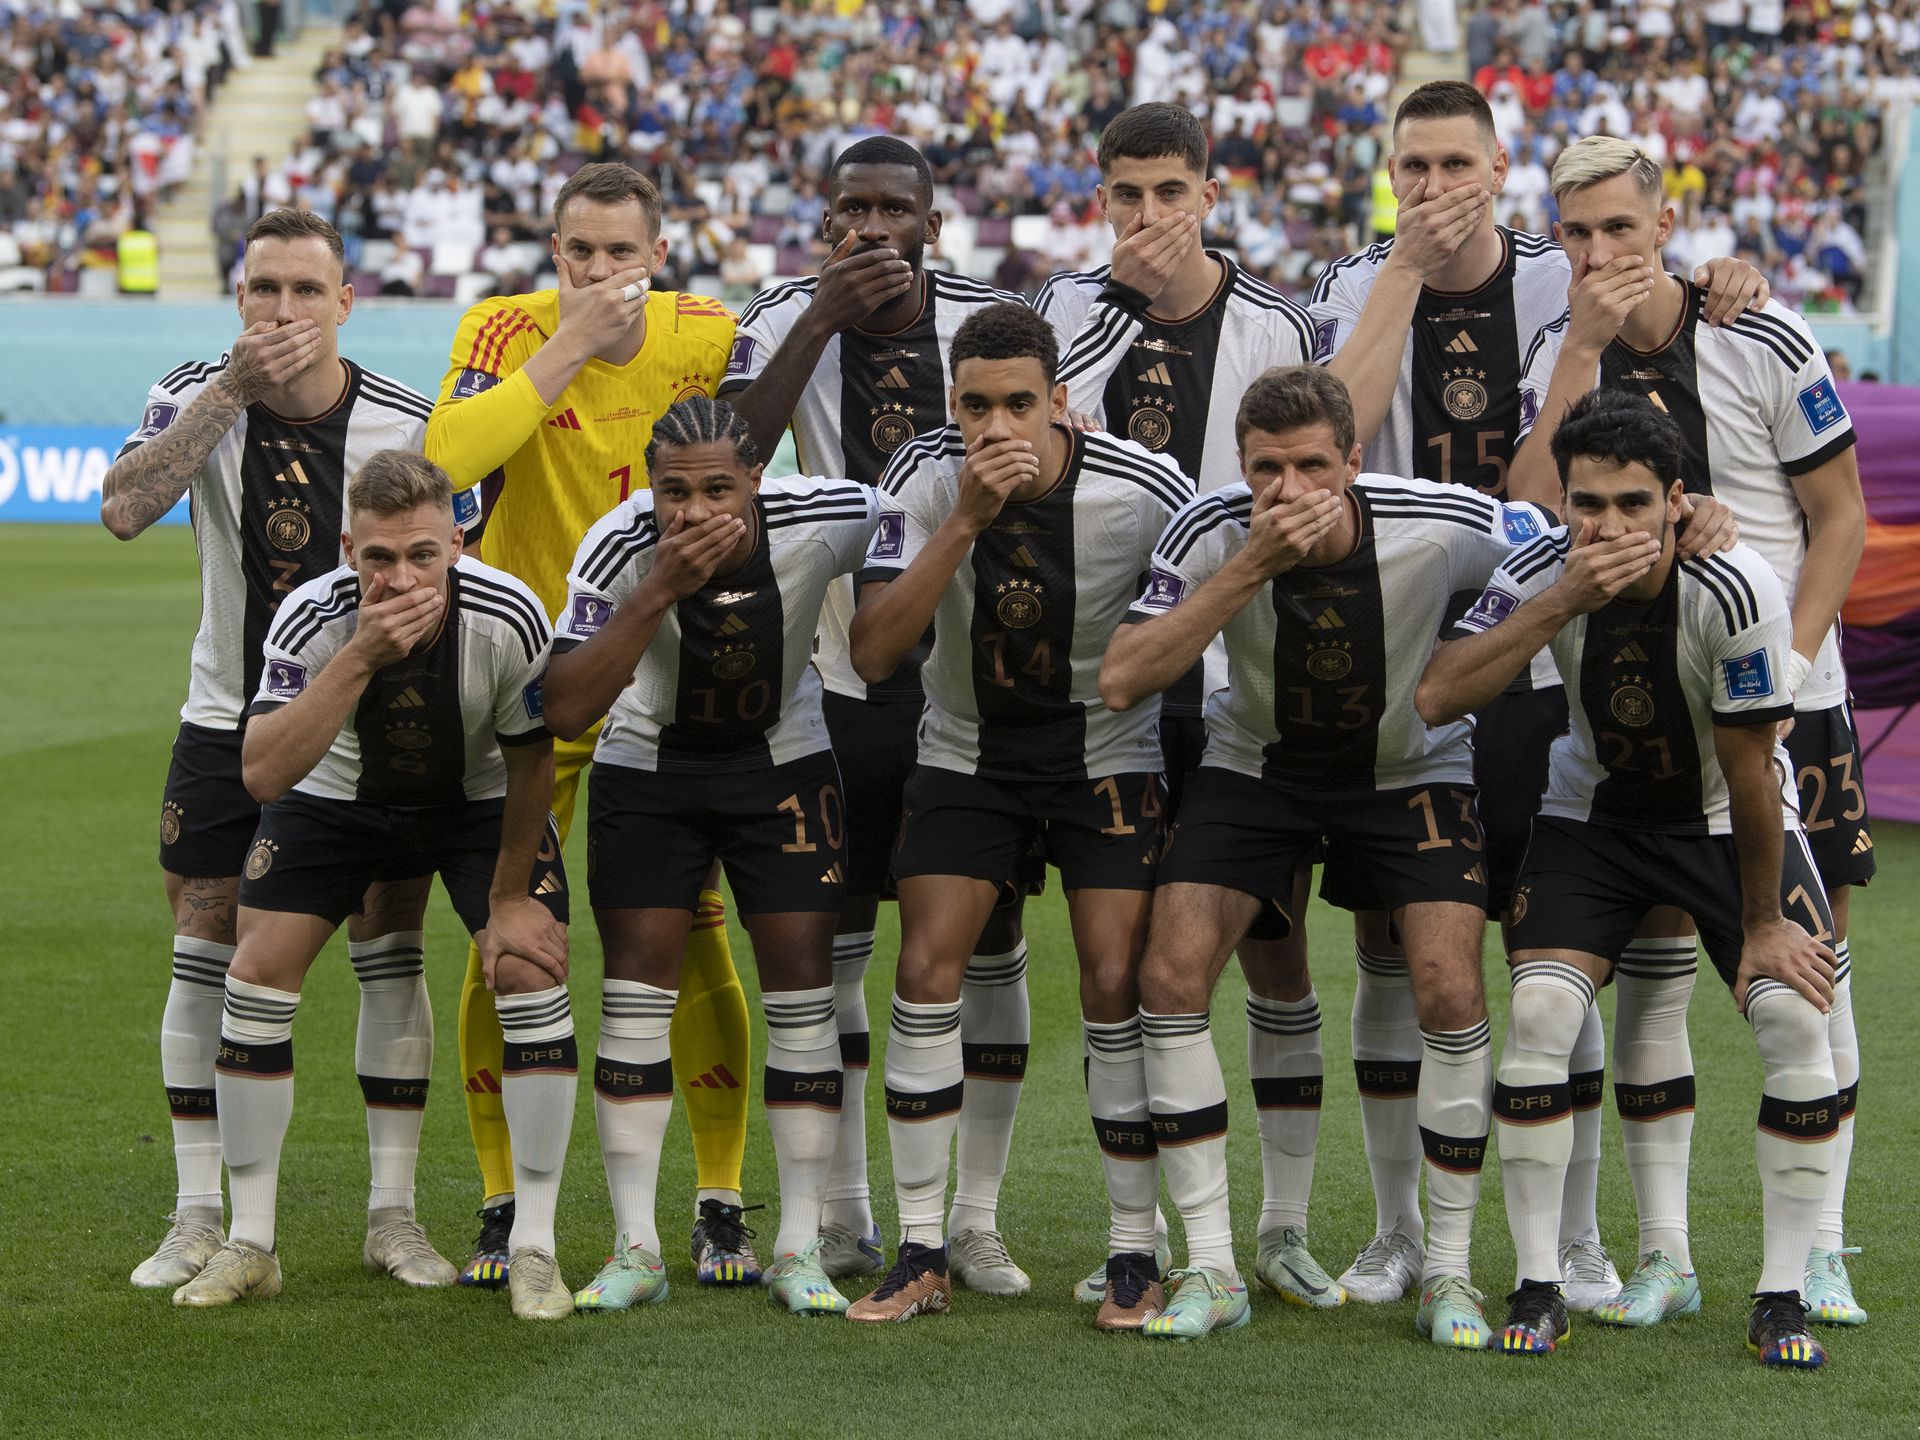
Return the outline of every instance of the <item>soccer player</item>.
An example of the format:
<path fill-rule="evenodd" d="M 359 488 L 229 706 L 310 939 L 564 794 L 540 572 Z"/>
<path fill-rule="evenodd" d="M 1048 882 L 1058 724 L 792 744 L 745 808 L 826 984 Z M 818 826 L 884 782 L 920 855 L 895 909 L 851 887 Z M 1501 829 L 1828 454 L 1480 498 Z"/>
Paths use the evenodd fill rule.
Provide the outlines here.
<path fill-rule="evenodd" d="M 264 806 L 240 885 L 237 950 L 226 980 L 216 1087 L 234 1207 L 232 1234 L 198 1276 L 175 1292 L 174 1304 L 202 1308 L 279 1294 L 282 1282 L 274 1235 L 278 1168 L 293 1105 L 292 1025 L 308 966 L 375 878 L 442 878 L 457 913 L 480 941 L 512 1048 L 503 1081 L 516 1138 L 518 1209 L 512 1271 L 513 1313 L 526 1318 L 561 1318 L 571 1309 L 554 1260 L 553 1219 L 575 1092 L 575 1045 L 566 989 L 566 883 L 549 811 L 554 764 L 539 697 L 552 637 L 535 595 L 511 577 L 464 556 L 448 477 L 418 453 L 390 450 L 369 455 L 347 489 L 346 564 L 297 588 L 268 631 L 241 759 L 246 786 Z"/>
<path fill-rule="evenodd" d="M 643 457 L 653 422 L 677 400 L 715 392 L 733 340 L 733 318 L 717 301 L 649 288 L 665 256 L 659 195 L 652 182 L 622 163 L 584 165 L 559 189 L 553 206 L 556 290 L 482 300 L 463 316 L 427 431 L 425 451 L 462 485 L 481 485 L 486 558 L 531 586 L 553 618 L 565 600 L 568 567 L 587 528 L 647 483 Z M 675 1017 L 677 1061 L 698 1170 L 692 1250 L 702 1284 L 756 1283 L 760 1271 L 741 1212 L 740 1173 L 744 1153 L 750 1040 L 746 1007 L 728 948 L 720 894 L 707 887 L 689 939 L 683 1001 Z M 478 948 L 470 951 L 461 1007 L 461 1045 L 469 1118 L 483 1181 L 482 1228 L 462 1283 L 495 1286 L 506 1283 L 506 1242 L 513 1223 L 512 1168 L 498 1079 L 502 1040 L 484 987 Z M 555 812 L 563 839 L 570 827 L 578 781 L 594 750 L 589 734 L 556 745 Z"/>
<path fill-rule="evenodd" d="M 1465 81 L 1436 81 L 1412 90 L 1395 112 L 1388 168 L 1400 209 L 1395 236 L 1331 264 L 1316 284 L 1310 304 L 1319 358 L 1349 385 L 1367 471 L 1456 483 L 1487 495 L 1554 505 L 1560 492 L 1550 476 L 1510 487 L 1508 472 L 1523 426 L 1517 389 L 1523 355 L 1536 333 L 1565 310 L 1568 258 L 1552 240 L 1496 225 L 1491 202 L 1505 184 L 1508 161 L 1486 98 Z M 1358 975 L 1351 1038 L 1377 1216 L 1376 1234 L 1340 1279 L 1353 1299 L 1396 1300 L 1418 1272 L 1420 1148 L 1412 1102 L 1420 1066 L 1416 1021 L 1404 958 L 1393 943 L 1373 888 L 1337 846 L 1329 851 L 1322 891 L 1329 900 L 1355 911 Z M 1495 699 L 1475 719 L 1475 752 L 1492 913 L 1503 915 L 1546 774 L 1548 746 L 1567 724 L 1566 698 L 1543 651 L 1529 682 Z M 1576 1164 L 1571 1167 L 1562 1248 L 1569 1305 L 1583 1310 L 1612 1296 L 1621 1281 L 1599 1239 L 1596 1211 L 1605 1038 L 1597 1009 L 1587 1023 L 1576 1058 Z M 1766 279 L 1742 261 L 1716 259 L 1695 276 L 1711 286 L 1707 315 L 1722 325 L 1767 299 Z M 1686 527 L 1685 554 L 1710 553 L 1723 542 L 1722 516 L 1700 515 Z M 1644 957 L 1664 956 L 1672 940 L 1647 939 Z M 1644 963 L 1638 946 L 1626 965 Z"/>
<path fill-rule="evenodd" d="M 1232 436 L 1239 397 L 1267 369 L 1308 361 L 1314 342 L 1306 311 L 1201 243 L 1201 225 L 1219 199 L 1219 181 L 1209 178 L 1209 144 L 1203 122 L 1180 106 L 1153 102 L 1126 110 L 1107 125 L 1099 137 L 1100 199 L 1116 240 L 1110 266 L 1053 276 L 1036 301 L 1059 335 L 1070 405 L 1176 463 L 1204 494 L 1241 478 Z M 1284 936 L 1263 920 L 1238 949 L 1250 991 L 1247 1015 L 1248 1058 L 1260 1123 L 1264 1197 L 1257 1233 L 1257 1274 L 1268 1287 L 1302 1305 L 1330 1308 L 1346 1297 L 1307 1249 L 1306 1230 L 1319 1123 L 1323 1068 L 1320 1011 L 1307 969 L 1304 927 Z M 1186 778 L 1199 764 L 1205 740 L 1201 717 L 1202 696 L 1225 685 L 1225 651 L 1216 645 L 1205 662 L 1162 698 L 1160 730 L 1174 815 Z M 1078 1299 L 1098 1304 L 1105 1273 L 1098 1269 L 1075 1287 Z"/>
<path fill-rule="evenodd" d="M 1123 717 L 1107 710 L 1095 688 L 1099 655 L 1126 608 L 1160 527 L 1194 491 L 1174 464 L 1113 435 L 1069 429 L 1054 330 L 1029 307 L 1011 302 L 977 310 L 950 342 L 952 425 L 903 445 L 882 482 L 887 510 L 868 557 L 851 634 L 853 665 L 869 683 L 891 673 L 933 624 L 935 641 L 921 672 L 928 697 L 894 865 L 903 931 L 884 1078 L 902 1242 L 884 1281 L 848 1311 L 855 1321 L 898 1322 L 950 1308 L 950 1260 L 941 1223 L 950 1156 L 963 1091 L 959 996 L 971 948 L 1007 879 L 1036 841 L 1061 872 L 1079 960 L 1088 1099 L 1104 1161 L 1111 1217 L 1102 1328 L 1136 1328 L 1158 1312 L 1161 1284 L 1153 1250 L 1157 1171 L 1146 1112 L 1134 984 L 1165 805 L 1154 709 Z"/>
<path fill-rule="evenodd" d="M 1766 1365 L 1816 1368 L 1826 1357 L 1808 1328 L 1801 1291 L 1834 1156 L 1840 1106 L 1826 1015 L 1837 985 L 1831 918 L 1799 821 L 1776 726 L 1795 714 L 1786 679 L 1796 626 L 1772 565 L 1746 545 L 1704 560 L 1680 561 L 1672 537 L 1683 491 L 1683 429 L 1642 397 L 1608 389 L 1587 394 L 1566 412 L 1551 441 L 1569 523 L 1509 558 L 1426 669 L 1416 699 L 1428 724 L 1448 725 L 1492 697 L 1547 645 L 1574 699 L 1571 732 L 1555 743 L 1548 789 L 1517 884 L 1507 939 L 1513 968 L 1511 1022 L 1493 1099 L 1518 1276 L 1497 1347 L 1510 1354 L 1550 1353 L 1569 1328 L 1554 1243 L 1571 1134 L 1569 1060 L 1584 1013 L 1650 906 L 1679 905 L 1696 919 L 1708 953 L 1752 1027 L 1765 1072 L 1756 1149 L 1763 1190 L 1763 1256 L 1748 1344 Z M 1672 1296 L 1678 1314 L 1699 1309 L 1698 1286 Z M 1657 1250 L 1641 1269 L 1674 1267 Z"/>
<path fill-rule="evenodd" d="M 549 720 L 560 736 L 580 736 L 606 715 L 589 781 L 589 886 L 606 960 L 594 1106 L 616 1221 L 613 1258 L 574 1299 L 579 1309 L 620 1310 L 664 1299 L 668 1289 L 653 1212 L 659 1160 L 673 1094 L 670 1033 L 686 940 L 713 864 L 723 863 L 755 951 L 769 1036 L 763 1089 L 780 1181 L 779 1228 L 766 1278 L 771 1302 L 799 1315 L 844 1312 L 848 1303 L 821 1268 L 821 1210 L 835 1142 L 843 1074 L 834 1011 L 831 938 L 844 891 L 845 813 L 810 658 L 827 587 L 860 564 L 880 512 L 874 490 L 844 480 L 794 477 L 763 483 L 756 445 L 730 405 L 698 396 L 677 403 L 656 422 L 643 457 L 652 488 L 632 495 L 591 528 L 577 551 L 548 687 Z"/>
<path fill-rule="evenodd" d="M 338 354 L 338 332 L 354 305 L 338 233 L 312 214 L 287 210 L 264 215 L 248 232 L 237 299 L 244 330 L 218 362 L 181 364 L 151 387 L 145 414 L 103 479 L 102 520 L 116 537 L 132 540 L 189 494 L 204 595 L 189 684 L 162 803 L 160 862 L 177 930 L 160 1046 L 179 1179 L 175 1212 L 163 1243 L 130 1277 L 136 1287 L 172 1289 L 192 1279 L 222 1243 L 221 1151 L 214 1080 L 222 988 L 234 953 L 237 892 L 260 810 L 241 780 L 244 709 L 260 683 L 260 643 L 286 595 L 339 563 L 345 483 L 370 455 L 385 448 L 419 449 L 429 404 L 425 397 Z M 410 1285 L 450 1285 L 454 1268 L 436 1253 L 414 1217 L 414 1170 L 431 1066 L 433 1030 L 423 971 L 423 884 L 375 884 L 349 920 L 349 950 L 361 994 L 355 1064 L 365 1098 L 372 1172 L 365 1263 Z"/>
<path fill-rule="evenodd" d="M 1809 843 L 1833 908 L 1838 971 L 1829 1019 L 1842 1116 L 1827 1200 L 1803 1288 L 1818 1322 L 1864 1324 L 1844 1264 L 1843 1208 L 1859 1074 L 1847 938 L 1850 886 L 1867 884 L 1875 868 L 1858 752 L 1838 643 L 1837 618 L 1863 549 L 1866 518 L 1850 421 L 1823 355 L 1801 317 L 1774 303 L 1720 328 L 1701 323 L 1707 302 L 1699 287 L 1663 271 L 1660 253 L 1673 224 L 1659 165 L 1628 142 L 1598 136 L 1569 146 L 1555 163 L 1552 180 L 1574 277 L 1566 313 L 1533 345 L 1522 384 L 1523 423 L 1531 430 L 1515 472 L 1547 466 L 1555 425 L 1573 399 L 1598 385 L 1645 394 L 1678 424 L 1686 443 L 1681 470 L 1688 492 L 1715 495 L 1738 517 L 1747 539 L 1781 577 L 1792 608 L 1793 644 L 1776 679 L 1794 703 L 1794 722 L 1787 740 Z M 1693 1084 L 1685 1017 L 1695 971 L 1691 943 L 1679 943 L 1668 965 L 1622 963 L 1619 1099 L 1640 1216 L 1642 1259 L 1658 1249 L 1671 1264 L 1634 1275 L 1619 1300 L 1595 1313 L 1612 1323 L 1652 1324 L 1695 1287 L 1686 1239 L 1686 1190 Z"/>
<path fill-rule="evenodd" d="M 821 237 L 834 249 L 820 275 L 771 288 L 746 307 L 720 394 L 732 400 L 763 454 L 771 454 L 791 421 L 802 470 L 877 485 L 888 462 L 911 437 L 946 424 L 947 349 L 960 322 L 985 305 L 1019 299 L 977 281 L 924 267 L 924 253 L 942 229 L 930 169 L 918 150 L 898 139 L 877 135 L 856 142 L 838 154 L 828 173 Z M 847 820 L 847 896 L 834 941 L 835 1008 L 847 1081 L 823 1224 L 824 1268 L 835 1279 L 879 1269 L 884 1255 L 869 1195 L 865 1093 L 870 1037 L 864 988 L 879 900 L 891 891 L 889 864 L 924 696 L 918 673 L 925 647 L 915 647 L 893 674 L 869 686 L 852 668 L 847 648 L 855 592 L 851 579 L 836 579 L 827 595 L 815 659 L 824 683 L 823 710 L 841 765 Z M 1021 886 L 995 910 L 970 959 L 961 994 L 965 1084 L 956 1155 L 957 1180 L 949 1226 L 953 1277 L 978 1291 L 1005 1296 L 1026 1293 L 1032 1281 L 1008 1254 L 996 1215 L 1030 1038 Z"/>
<path fill-rule="evenodd" d="M 1539 535 L 1551 518 L 1534 506 L 1508 506 L 1429 481 L 1362 474 L 1350 403 L 1340 379 L 1316 366 L 1272 370 L 1248 389 L 1235 418 L 1245 480 L 1202 496 L 1177 515 L 1156 547 L 1146 587 L 1105 655 L 1100 686 L 1110 705 L 1132 707 L 1166 688 L 1224 633 L 1230 683 L 1208 703 L 1206 761 L 1191 780 L 1162 862 L 1139 991 L 1152 1119 L 1170 1192 L 1184 1217 L 1190 1255 L 1165 1311 L 1145 1333 L 1186 1339 L 1245 1323 L 1249 1310 L 1232 1251 L 1227 1192 L 1225 1091 L 1209 1030 L 1208 1001 L 1227 956 L 1263 910 L 1292 924 L 1293 876 L 1327 837 L 1364 856 L 1404 941 L 1425 1047 L 1417 1099 L 1432 1211 L 1417 1328 L 1439 1345 L 1477 1347 L 1487 1338 L 1483 1301 L 1468 1279 L 1469 1240 L 1487 1134 L 1491 1060 L 1479 961 L 1487 888 L 1465 725 L 1427 728 L 1412 714 L 1412 692 L 1450 594 L 1482 584 L 1517 541 Z"/>

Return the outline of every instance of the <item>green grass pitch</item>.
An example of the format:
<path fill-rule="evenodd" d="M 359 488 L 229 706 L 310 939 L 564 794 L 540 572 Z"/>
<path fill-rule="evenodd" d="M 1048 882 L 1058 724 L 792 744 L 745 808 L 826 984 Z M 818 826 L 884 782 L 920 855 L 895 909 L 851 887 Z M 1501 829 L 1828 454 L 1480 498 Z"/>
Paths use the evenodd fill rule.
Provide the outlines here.
<path fill-rule="evenodd" d="M 1856 991 L 1866 1070 L 1849 1219 L 1857 1288 L 1874 1321 L 1861 1332 L 1826 1332 L 1833 1363 L 1821 1374 L 1765 1374 L 1744 1351 L 1745 1295 L 1757 1272 L 1759 1197 L 1751 1136 L 1760 1070 L 1747 1031 L 1709 970 L 1692 1008 L 1700 1094 L 1691 1205 L 1705 1311 L 1653 1334 L 1610 1332 L 1579 1322 L 1561 1354 L 1539 1361 L 1440 1352 L 1414 1338 L 1411 1303 L 1308 1314 L 1255 1290 L 1253 1325 L 1188 1348 L 1097 1335 L 1068 1288 L 1101 1255 L 1105 1210 L 1083 1097 L 1071 953 L 1057 891 L 1031 908 L 1034 1051 L 1000 1215 L 1012 1247 L 1037 1284 L 1021 1302 L 958 1295 L 955 1314 L 880 1333 L 773 1313 L 758 1294 L 699 1291 L 684 1249 L 669 1245 L 673 1298 L 649 1312 L 535 1327 L 511 1321 L 504 1296 L 470 1291 L 411 1293 L 361 1270 L 366 1140 L 351 1058 L 355 995 L 341 940 L 315 966 L 298 1023 L 299 1091 L 281 1186 L 282 1299 L 194 1315 L 125 1282 L 160 1235 L 175 1185 L 156 1057 L 170 934 L 155 863 L 159 800 L 198 602 L 191 538 L 173 528 L 121 547 L 101 530 L 0 527 L 0 827 L 8 875 L 0 1028 L 9 1121 L 0 1148 L 0 1430 L 8 1434 L 391 1435 L 877 1433 L 1139 1433 L 1168 1424 L 1196 1433 L 1710 1436 L 1758 1433 L 1860 1437 L 1915 1433 L 1914 1198 L 1920 1184 L 1912 1037 L 1920 1025 L 1909 945 L 1920 924 L 1920 833 L 1881 825 L 1882 879 L 1855 907 Z M 1373 1226 L 1347 1048 L 1353 968 L 1345 919 L 1317 906 L 1311 918 L 1329 1076 L 1311 1236 L 1321 1261 L 1340 1270 Z M 454 1012 L 465 940 L 437 898 L 428 943 L 441 1040 L 420 1170 L 419 1212 L 444 1253 L 464 1259 L 477 1197 L 456 1068 Z M 563 1272 L 583 1284 L 607 1252 L 609 1208 L 583 1085 L 560 1217 Z M 1231 973 L 1214 1006 L 1231 1101 L 1234 1208 L 1248 1274 L 1260 1170 L 1246 1082 L 1240 983 Z M 1487 1171 L 1475 1256 L 1480 1283 L 1497 1304 L 1511 1277 L 1497 1163 Z M 1632 1250 L 1630 1196 L 1610 1113 L 1601 1219 L 1616 1256 Z M 683 1120 L 674 1119 L 661 1186 L 668 1237 L 690 1220 L 692 1173 Z M 575 928 L 573 996 L 585 1054 L 594 1033 L 600 956 L 591 924 Z M 769 1139 L 755 1113 L 746 1176 L 749 1200 L 775 1199 Z M 882 1224 L 892 1211 L 876 1062 L 868 1103 Z M 889 910 L 868 990 L 883 1033 L 895 935 Z M 1504 1035 L 1504 973 L 1490 940 L 1487 964 L 1497 1037 Z M 734 949 L 752 993 L 748 949 L 737 930 Z"/>

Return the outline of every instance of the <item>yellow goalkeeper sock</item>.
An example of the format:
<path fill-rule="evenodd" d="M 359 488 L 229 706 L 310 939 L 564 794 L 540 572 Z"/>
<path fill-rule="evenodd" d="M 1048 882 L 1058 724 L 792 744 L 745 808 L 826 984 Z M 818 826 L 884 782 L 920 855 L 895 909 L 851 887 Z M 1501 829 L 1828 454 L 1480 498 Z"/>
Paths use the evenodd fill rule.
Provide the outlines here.
<path fill-rule="evenodd" d="M 684 958 L 679 996 L 670 1031 L 672 1065 L 680 1094 L 686 1106 L 696 1164 L 696 1185 L 701 1190 L 739 1191 L 745 1147 L 752 1047 L 747 1005 L 730 953 L 722 897 L 715 891 L 701 892 Z"/>
<path fill-rule="evenodd" d="M 460 999 L 458 1035 L 460 1059 L 469 1127 L 482 1178 L 485 1204 L 490 1205 L 514 1190 L 512 1155 L 500 1084 L 504 1042 L 492 995 L 484 983 L 480 952 L 471 944 Z"/>

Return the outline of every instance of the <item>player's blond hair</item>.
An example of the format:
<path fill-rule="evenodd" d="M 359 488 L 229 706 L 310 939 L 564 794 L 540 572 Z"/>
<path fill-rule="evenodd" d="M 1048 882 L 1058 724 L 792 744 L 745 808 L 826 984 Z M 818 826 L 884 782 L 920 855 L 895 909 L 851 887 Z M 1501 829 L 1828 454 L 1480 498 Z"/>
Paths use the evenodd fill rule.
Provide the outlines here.
<path fill-rule="evenodd" d="M 349 515 L 368 513 L 380 516 L 391 516 L 429 505 L 452 511 L 452 485 L 446 473 L 420 453 L 391 448 L 373 454 L 347 486 L 347 507 Z"/>
<path fill-rule="evenodd" d="M 630 199 L 638 203 L 649 235 L 657 239 L 661 228 L 662 198 L 654 182 L 630 166 L 619 162 L 597 162 L 583 166 L 566 180 L 556 195 L 552 211 L 555 233 L 563 229 L 562 220 L 567 207 L 576 197 L 605 205 L 619 205 Z"/>
<path fill-rule="evenodd" d="M 1626 140 L 1608 136 L 1590 136 L 1567 146 L 1556 159 L 1551 172 L 1551 191 L 1557 203 L 1573 192 L 1623 174 L 1631 174 L 1643 198 L 1657 203 L 1663 194 L 1663 173 L 1661 165 L 1637 145 Z"/>

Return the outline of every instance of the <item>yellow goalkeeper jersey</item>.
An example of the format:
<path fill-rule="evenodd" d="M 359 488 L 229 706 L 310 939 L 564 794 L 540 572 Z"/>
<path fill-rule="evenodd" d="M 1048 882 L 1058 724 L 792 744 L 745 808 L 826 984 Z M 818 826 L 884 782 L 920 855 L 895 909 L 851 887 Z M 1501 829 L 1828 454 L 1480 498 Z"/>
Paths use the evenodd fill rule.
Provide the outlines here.
<path fill-rule="evenodd" d="M 714 394 L 726 370 L 736 319 L 717 299 L 659 290 L 646 297 L 646 337 L 637 355 L 623 367 L 590 358 L 552 406 L 546 406 L 521 368 L 555 332 L 558 322 L 558 290 L 481 300 L 463 316 L 425 436 L 425 455 L 448 472 L 457 492 L 479 483 L 485 520 L 482 541 L 485 562 L 510 572 L 532 588 L 554 617 L 565 602 L 567 576 L 579 543 L 593 523 L 646 482 L 643 456 L 655 419 L 680 398 Z"/>

